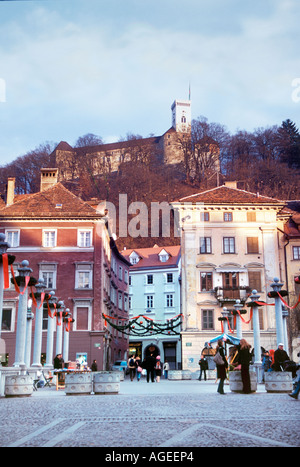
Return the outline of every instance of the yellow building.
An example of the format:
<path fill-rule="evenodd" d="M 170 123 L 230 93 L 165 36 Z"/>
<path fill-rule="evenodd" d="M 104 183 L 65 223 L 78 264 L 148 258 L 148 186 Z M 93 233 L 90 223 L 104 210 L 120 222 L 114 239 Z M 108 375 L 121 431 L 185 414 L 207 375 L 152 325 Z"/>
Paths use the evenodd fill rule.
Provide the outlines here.
<path fill-rule="evenodd" d="M 223 306 L 232 311 L 237 298 L 244 304 L 253 290 L 257 290 L 262 302 L 274 303 L 274 300 L 267 298 L 267 293 L 273 289 L 269 286 L 277 276 L 284 282 L 285 276 L 283 246 L 278 240 L 278 226 L 282 231 L 287 218 L 283 215 L 279 218 L 279 214 L 285 206 L 285 202 L 238 189 L 231 182 L 231 186 L 222 186 L 184 198 L 172 203 L 173 208 L 178 215 L 179 226 L 181 230 L 182 268 L 182 312 L 184 316 L 184 328 L 182 334 L 182 354 L 183 369 L 197 370 L 199 357 L 206 343 L 223 332 L 223 322 L 218 319 L 222 317 Z M 261 346 L 268 350 L 276 348 L 276 328 L 274 306 L 259 306 Z M 245 307 L 248 311 L 243 317 L 242 330 L 243 336 L 253 347 L 252 321 L 246 323 L 250 318 L 249 308 Z M 234 317 L 230 314 L 228 323 L 229 331 L 234 328 Z"/>

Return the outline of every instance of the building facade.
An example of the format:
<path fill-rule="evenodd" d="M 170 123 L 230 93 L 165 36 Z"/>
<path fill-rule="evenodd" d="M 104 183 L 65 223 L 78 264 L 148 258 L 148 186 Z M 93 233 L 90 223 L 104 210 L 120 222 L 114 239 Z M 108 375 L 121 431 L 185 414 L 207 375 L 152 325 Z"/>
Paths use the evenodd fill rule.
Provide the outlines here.
<path fill-rule="evenodd" d="M 122 255 L 131 263 L 130 274 L 129 299 L 129 318 L 132 319 L 137 316 L 141 316 L 139 322 L 147 323 L 143 316 L 162 326 L 169 322 L 171 326 L 173 317 L 177 319 L 181 312 L 180 278 L 181 266 L 180 246 L 160 247 L 123 250 Z M 162 334 L 151 333 L 151 328 L 145 336 L 129 336 L 129 352 L 138 356 L 143 360 L 152 351 L 155 356 L 160 355 L 162 362 L 168 361 L 171 369 L 181 369 L 181 341 L 180 337 L 181 325 L 174 328 L 176 334 L 166 331 Z"/>
<path fill-rule="evenodd" d="M 285 206 L 284 202 L 237 189 L 232 186 L 223 186 L 184 198 L 171 204 L 178 213 L 181 232 L 182 278 L 182 312 L 184 316 L 184 328 L 182 332 L 183 369 L 197 370 L 199 357 L 206 343 L 223 332 L 222 312 L 224 307 L 233 311 L 237 298 L 244 305 L 253 289 L 257 290 L 261 302 L 268 302 L 267 293 L 272 290 L 271 284 L 276 276 L 285 282 L 285 266 L 283 245 L 278 238 L 278 228 L 283 229 L 287 218 L 280 214 Z M 259 307 L 261 346 L 268 350 L 276 347 L 276 328 L 274 306 L 269 305 Z M 242 324 L 243 337 L 253 345 L 252 321 L 249 321 L 249 307 Z M 229 316 L 229 331 L 234 329 L 234 317 Z M 268 303 L 275 303 L 270 298 Z"/>
<path fill-rule="evenodd" d="M 14 197 L 13 178 L 9 182 L 9 186 L 7 203 L 0 211 L 0 230 L 5 236 L 10 245 L 8 252 L 16 257 L 13 267 L 17 277 L 18 267 L 24 259 L 29 260 L 29 266 L 33 271 L 31 275 L 36 279 L 43 278 L 47 292 L 53 291 L 58 300 L 63 300 L 66 308 L 70 309 L 74 321 L 71 325 L 69 336 L 69 361 L 75 361 L 79 356 L 87 361 L 89 367 L 93 360 L 97 360 L 98 369 L 109 369 L 115 352 L 126 355 L 129 340 L 125 338 L 118 341 L 117 351 L 114 336 L 106 326 L 102 315 L 107 309 L 105 298 L 110 296 L 112 287 L 120 297 L 118 311 L 122 316 L 126 314 L 126 298 L 128 290 L 128 283 L 115 280 L 113 271 L 122 264 L 123 274 L 128 274 L 129 266 L 125 259 L 119 254 L 113 240 L 109 235 L 107 218 L 90 204 L 82 201 L 57 182 L 58 176 L 57 169 L 42 169 L 41 178 L 41 192 Z M 18 296 L 12 283 L 9 289 L 4 291 L 2 334 L 6 347 L 6 354 L 3 359 L 10 367 L 15 362 L 14 358 L 18 309 Z M 48 313 L 45 309 L 43 326 L 42 353 L 45 360 L 48 320 Z M 56 332 L 54 332 L 54 349 L 56 349 Z M 33 337 L 34 333 L 35 320 L 33 320 Z"/>

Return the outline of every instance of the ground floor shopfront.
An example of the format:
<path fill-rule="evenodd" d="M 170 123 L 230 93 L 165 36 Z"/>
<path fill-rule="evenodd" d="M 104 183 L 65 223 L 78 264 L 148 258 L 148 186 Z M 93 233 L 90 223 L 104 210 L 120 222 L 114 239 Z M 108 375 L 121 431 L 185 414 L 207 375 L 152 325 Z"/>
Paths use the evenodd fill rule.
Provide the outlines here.
<path fill-rule="evenodd" d="M 155 357 L 159 355 L 163 363 L 167 361 L 170 366 L 170 370 L 182 369 L 181 346 L 181 342 L 180 338 L 176 339 L 159 338 L 155 338 L 151 337 L 137 340 L 130 340 L 129 345 L 129 355 L 135 355 L 143 361 L 146 357 L 152 353 Z"/>

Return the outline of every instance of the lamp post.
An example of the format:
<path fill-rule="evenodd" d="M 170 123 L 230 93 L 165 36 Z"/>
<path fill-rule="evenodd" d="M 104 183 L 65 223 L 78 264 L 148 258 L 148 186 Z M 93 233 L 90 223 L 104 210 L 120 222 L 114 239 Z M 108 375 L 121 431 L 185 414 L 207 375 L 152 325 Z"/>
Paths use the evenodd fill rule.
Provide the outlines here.
<path fill-rule="evenodd" d="M 284 337 L 283 344 L 284 342 L 284 347 L 288 353 L 288 341 L 287 324 L 287 319 L 289 315 L 289 313 L 285 306 L 283 305 L 282 304 L 282 309 L 283 327 L 283 331 Z"/>
<path fill-rule="evenodd" d="M 19 276 L 19 285 L 20 291 L 19 298 L 18 313 L 17 326 L 16 337 L 15 358 L 14 367 L 18 367 L 25 366 L 25 353 L 26 331 L 27 312 L 28 292 L 28 287 L 27 287 L 30 274 L 33 270 L 29 267 L 29 263 L 27 260 L 23 260 L 20 267 L 18 268 Z"/>
<path fill-rule="evenodd" d="M 62 338 L 63 334 L 62 330 L 63 326 L 63 315 L 65 307 L 64 302 L 62 300 L 57 303 L 57 307 L 56 314 L 57 312 L 56 321 L 56 325 L 57 323 L 56 330 L 56 355 L 61 354 L 62 354 Z"/>
<path fill-rule="evenodd" d="M 46 360 L 45 368 L 50 369 L 54 368 L 53 367 L 53 343 L 54 325 L 54 321 L 52 315 L 50 317 L 49 310 L 48 313 L 48 318 L 47 339 Z M 56 307 L 57 297 L 54 296 L 55 291 L 51 291 L 49 295 L 50 297 L 48 301 L 50 312 L 51 313 Z M 48 307 L 46 304 L 46 309 L 48 309 Z"/>
<path fill-rule="evenodd" d="M 273 287 L 273 292 L 277 292 L 277 293 L 274 297 L 275 301 L 275 310 L 276 328 L 277 344 L 277 348 L 279 343 L 284 343 L 283 319 L 282 314 L 281 301 L 279 296 L 278 296 L 278 292 L 280 292 L 283 285 L 277 277 L 276 278 L 275 276 L 274 281 L 271 285 L 272 289 Z"/>
<path fill-rule="evenodd" d="M 43 318 L 43 309 L 42 304 L 44 293 L 46 288 L 46 284 L 44 283 L 43 279 L 40 278 L 35 286 L 37 290 L 35 295 L 36 299 L 36 307 L 35 326 L 34 343 L 33 360 L 32 367 L 41 368 L 42 366 L 41 362 L 42 340 Z"/>
<path fill-rule="evenodd" d="M 32 300 L 33 299 L 29 298 L 27 306 L 27 314 L 26 331 L 25 352 L 25 364 L 28 369 L 30 367 L 31 353 L 32 333 L 32 322 L 34 318 L 34 316 L 32 312 Z"/>
<path fill-rule="evenodd" d="M 240 341 L 242 338 L 242 323 L 241 318 L 238 312 L 239 311 L 243 308 L 243 305 L 242 305 L 240 300 L 238 298 L 235 303 L 234 306 L 236 314 L 236 329 L 237 337 Z"/>
<path fill-rule="evenodd" d="M 259 313 L 258 309 L 258 305 L 255 303 L 260 297 L 255 289 L 253 291 L 252 289 L 252 294 L 250 297 L 251 301 L 252 299 L 253 307 L 253 327 L 254 349 L 254 366 L 256 370 L 257 375 L 257 379 L 259 376 L 258 372 L 261 365 L 261 355 L 260 334 Z"/>
<path fill-rule="evenodd" d="M 70 314 L 70 310 L 68 307 L 65 311 L 64 318 L 64 331 L 63 350 L 63 359 L 65 363 L 69 360 L 69 338 L 70 322 L 72 322 L 75 320 L 72 320 L 72 315 Z"/>

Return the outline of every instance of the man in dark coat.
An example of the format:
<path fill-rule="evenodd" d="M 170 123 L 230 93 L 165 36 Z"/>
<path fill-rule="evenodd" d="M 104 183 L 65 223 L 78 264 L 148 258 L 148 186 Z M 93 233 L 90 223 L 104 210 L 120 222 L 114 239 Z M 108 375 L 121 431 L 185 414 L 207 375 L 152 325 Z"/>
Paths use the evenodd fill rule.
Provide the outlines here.
<path fill-rule="evenodd" d="M 154 382 L 154 370 L 156 362 L 156 360 L 152 353 L 146 357 L 144 362 L 143 363 L 143 368 L 145 368 L 147 372 L 147 381 L 149 384 L 150 374 L 151 376 L 151 381 Z"/>
<path fill-rule="evenodd" d="M 284 345 L 283 343 L 279 343 L 278 345 L 278 349 L 274 352 L 274 363 L 273 367 L 274 371 L 283 371 L 283 364 L 285 361 L 289 361 L 290 359 L 286 351 L 284 350 L 283 349 Z"/>

